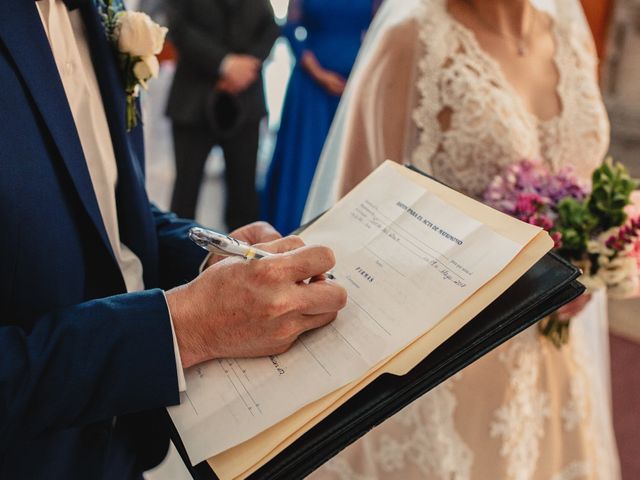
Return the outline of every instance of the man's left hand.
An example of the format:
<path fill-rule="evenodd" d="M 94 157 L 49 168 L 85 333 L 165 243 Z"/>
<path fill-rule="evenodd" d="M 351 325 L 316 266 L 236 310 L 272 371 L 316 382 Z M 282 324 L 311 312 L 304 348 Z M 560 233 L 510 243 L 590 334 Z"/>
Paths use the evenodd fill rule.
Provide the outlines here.
<path fill-rule="evenodd" d="M 267 243 L 282 238 L 282 235 L 276 231 L 274 227 L 267 222 L 259 221 L 246 225 L 235 230 L 228 235 L 238 240 L 245 242 L 250 245 L 253 245 L 259 243 Z M 212 254 L 206 264 L 205 269 L 226 257 L 216 254 Z"/>

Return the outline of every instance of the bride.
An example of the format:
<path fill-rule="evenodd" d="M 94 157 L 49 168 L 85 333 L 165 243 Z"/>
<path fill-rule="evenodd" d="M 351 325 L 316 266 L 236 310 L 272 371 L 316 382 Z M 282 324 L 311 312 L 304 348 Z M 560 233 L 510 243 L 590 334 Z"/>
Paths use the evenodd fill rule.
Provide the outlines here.
<path fill-rule="evenodd" d="M 586 181 L 608 149 L 609 126 L 597 83 L 597 63 L 590 34 L 578 0 L 386 0 L 367 36 L 319 164 L 306 208 L 307 219 L 326 209 L 387 158 L 417 166 L 452 187 L 474 197 L 480 197 L 492 178 L 507 165 L 525 158 L 542 160 L 552 171 L 569 166 Z M 533 327 L 489 354 L 382 424 L 313 474 L 311 478 L 357 480 L 384 478 L 515 480 L 619 479 L 618 457 L 611 422 L 606 301 L 601 291 L 588 300 L 586 296 L 564 310 L 564 315 L 572 318 L 570 342 L 558 349 Z"/>

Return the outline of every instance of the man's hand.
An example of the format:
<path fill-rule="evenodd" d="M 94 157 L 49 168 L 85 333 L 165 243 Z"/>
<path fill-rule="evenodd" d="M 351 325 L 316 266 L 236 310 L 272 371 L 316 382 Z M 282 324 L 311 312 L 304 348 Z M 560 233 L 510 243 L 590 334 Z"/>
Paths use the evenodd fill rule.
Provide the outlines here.
<path fill-rule="evenodd" d="M 334 267 L 335 257 L 329 248 L 318 246 L 307 246 L 297 237 L 289 237 L 260 245 L 258 247 L 279 254 L 253 261 L 230 258 L 212 265 L 191 283 L 166 292 L 182 362 L 185 368 L 213 358 L 250 357 L 278 354 L 286 351 L 303 332 L 320 327 L 332 321 L 339 310 L 345 306 L 348 295 L 342 287 L 325 279 L 322 274 Z"/>
<path fill-rule="evenodd" d="M 244 242 L 250 245 L 254 245 L 258 243 L 267 243 L 281 238 L 280 233 L 276 231 L 274 227 L 267 222 L 259 221 L 246 225 L 235 230 L 228 235 L 231 237 Z M 214 253 L 207 261 L 205 268 L 207 268 L 226 257 Z"/>
<path fill-rule="evenodd" d="M 245 90 L 257 79 L 259 70 L 261 67 L 261 61 L 257 58 L 250 55 L 238 54 L 229 54 L 225 59 L 221 78 L 216 87 L 220 90 L 232 94 L 238 94 Z"/>

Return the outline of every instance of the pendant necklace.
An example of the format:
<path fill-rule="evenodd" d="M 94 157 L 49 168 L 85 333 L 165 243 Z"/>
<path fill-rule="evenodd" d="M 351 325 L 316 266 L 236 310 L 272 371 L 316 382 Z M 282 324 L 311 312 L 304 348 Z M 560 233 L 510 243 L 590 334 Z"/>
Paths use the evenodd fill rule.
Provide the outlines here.
<path fill-rule="evenodd" d="M 502 32 L 497 29 L 490 23 L 486 21 L 480 13 L 480 12 L 472 1 L 468 1 L 468 3 L 476 15 L 476 16 L 488 31 L 504 39 L 512 40 L 515 45 L 518 56 L 522 57 L 528 55 L 529 51 L 527 44 L 527 40 L 529 40 L 537 17 L 537 11 L 534 9 L 526 32 L 522 36 L 518 37 Z"/>

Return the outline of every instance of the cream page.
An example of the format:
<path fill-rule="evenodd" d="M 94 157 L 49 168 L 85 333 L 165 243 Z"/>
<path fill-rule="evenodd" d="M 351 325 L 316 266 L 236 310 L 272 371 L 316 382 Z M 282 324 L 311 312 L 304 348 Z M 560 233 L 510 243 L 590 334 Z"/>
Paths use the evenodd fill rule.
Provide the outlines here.
<path fill-rule="evenodd" d="M 215 360 L 190 369 L 187 373 L 187 391 L 182 394 L 180 405 L 168 409 L 184 443 L 192 463 L 198 463 L 246 440 L 285 418 L 304 406 L 361 377 L 373 367 L 434 327 L 439 321 L 502 270 L 521 251 L 521 245 L 498 234 L 481 223 L 442 201 L 425 186 L 418 184 L 392 168 L 384 168 L 377 171 L 303 234 L 306 244 L 326 244 L 336 253 L 335 280 L 347 289 L 349 296 L 348 304 L 330 326 L 303 334 L 288 353 L 267 358 Z"/>

